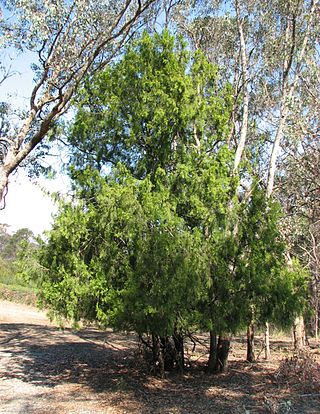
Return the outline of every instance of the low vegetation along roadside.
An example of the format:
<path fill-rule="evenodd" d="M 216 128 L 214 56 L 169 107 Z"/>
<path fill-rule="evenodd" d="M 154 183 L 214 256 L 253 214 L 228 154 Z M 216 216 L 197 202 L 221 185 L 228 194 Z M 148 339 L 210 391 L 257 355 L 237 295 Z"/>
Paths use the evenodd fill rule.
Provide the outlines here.
<path fill-rule="evenodd" d="M 30 261 L 26 260 L 28 256 L 35 247 L 35 239 L 33 233 L 28 229 L 20 229 L 14 233 L 10 233 L 8 226 L 4 224 L 0 224 L 0 299 L 7 300 L 15 302 L 36 305 L 36 288 L 34 283 L 24 276 L 23 267 L 27 265 L 31 265 Z"/>

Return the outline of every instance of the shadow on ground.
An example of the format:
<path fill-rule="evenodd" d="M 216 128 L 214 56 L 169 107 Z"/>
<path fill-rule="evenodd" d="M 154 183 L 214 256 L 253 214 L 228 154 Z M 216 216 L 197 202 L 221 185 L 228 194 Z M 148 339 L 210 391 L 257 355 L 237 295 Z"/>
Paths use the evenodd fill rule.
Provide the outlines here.
<path fill-rule="evenodd" d="M 217 376 L 206 376 L 202 367 L 196 365 L 183 375 L 171 374 L 163 380 L 156 378 L 149 373 L 137 351 L 137 342 L 133 335 L 118 335 L 111 332 L 101 332 L 91 328 L 76 333 L 69 329 L 62 331 L 57 328 L 28 324 L 0 324 L 0 350 L 8 357 L 8 362 L 0 377 L 5 380 L 16 379 L 35 386 L 44 386 L 50 389 L 60 386 L 78 385 L 77 392 L 72 389 L 72 398 L 80 404 L 83 399 L 98 399 L 100 406 L 105 401 L 120 408 L 120 413 L 186 414 L 201 413 L 246 413 L 271 413 L 270 404 L 278 404 L 291 399 L 292 395 L 287 390 L 279 390 L 263 363 L 251 364 L 240 362 L 231 362 L 229 374 Z M 293 407 L 290 413 L 312 413 L 312 411 L 295 411 Z M 52 398 L 50 390 L 46 398 Z M 71 398 L 67 393 L 65 399 Z"/>

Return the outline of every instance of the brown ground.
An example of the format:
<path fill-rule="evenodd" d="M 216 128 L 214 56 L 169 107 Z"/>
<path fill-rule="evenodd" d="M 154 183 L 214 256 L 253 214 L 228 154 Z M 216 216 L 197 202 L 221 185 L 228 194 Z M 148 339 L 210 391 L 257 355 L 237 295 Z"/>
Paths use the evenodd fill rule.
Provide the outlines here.
<path fill-rule="evenodd" d="M 191 367 L 184 375 L 170 374 L 163 380 L 156 378 L 149 373 L 138 352 L 136 339 L 133 335 L 115 334 L 110 331 L 102 332 L 92 328 L 75 332 L 70 329 L 60 330 L 46 319 L 45 314 L 31 307 L 0 300 L 0 413 L 11 414 L 35 413 L 40 414 L 60 414 L 64 413 L 85 414 L 103 413 L 108 414 L 142 413 L 159 414 L 188 414 L 225 413 L 232 414 L 279 413 L 313 414 L 320 413 L 320 384 L 308 377 L 283 376 L 281 371 L 277 373 L 278 365 L 291 350 L 290 338 L 278 338 L 272 342 L 272 360 L 266 363 L 261 356 L 256 364 L 245 363 L 245 343 L 239 339 L 234 341 L 231 352 L 229 373 L 218 376 L 207 376 L 202 369 L 206 358 L 204 347 L 196 348 L 196 352 L 190 355 Z M 313 357 L 320 360 L 320 346 L 313 343 Z"/>

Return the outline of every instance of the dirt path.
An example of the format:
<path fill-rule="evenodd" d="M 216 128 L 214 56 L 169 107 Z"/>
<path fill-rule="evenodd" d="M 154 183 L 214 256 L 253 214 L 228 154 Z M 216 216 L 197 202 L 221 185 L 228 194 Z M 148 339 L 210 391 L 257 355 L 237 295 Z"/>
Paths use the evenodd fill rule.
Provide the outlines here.
<path fill-rule="evenodd" d="M 93 329 L 87 329 L 76 334 L 70 329 L 61 330 L 49 322 L 44 313 L 31 307 L 4 301 L 0 301 L 0 413 L 10 414 L 35 413 L 40 414 L 79 413 L 126 413 L 125 407 L 121 408 L 121 401 L 112 401 L 121 397 L 115 385 L 117 375 L 112 372 L 119 368 L 127 360 L 126 350 L 128 346 L 134 348 L 133 337 L 117 337 L 110 332 L 102 333 Z M 102 375 L 107 371 L 112 376 L 108 378 Z M 108 393 L 108 387 L 112 392 Z"/>
<path fill-rule="evenodd" d="M 244 347 L 242 341 L 235 345 L 231 354 L 230 372 L 222 376 L 208 377 L 199 369 L 187 373 L 183 376 L 171 375 L 163 380 L 155 378 L 144 368 L 142 360 L 137 353 L 137 344 L 134 336 L 90 329 L 74 332 L 70 329 L 61 330 L 47 320 L 45 314 L 31 307 L 0 300 L 0 413 L 11 414 L 99 414 L 207 414 L 212 413 L 245 414 L 271 413 L 320 414 L 320 401 L 319 394 L 312 395 L 306 391 L 307 398 L 298 388 L 294 392 L 286 386 L 282 387 L 275 383 L 273 374 L 282 356 L 274 353 L 275 359 L 270 362 L 261 361 L 253 365 L 243 362 Z M 286 342 L 281 345 L 288 346 Z"/>

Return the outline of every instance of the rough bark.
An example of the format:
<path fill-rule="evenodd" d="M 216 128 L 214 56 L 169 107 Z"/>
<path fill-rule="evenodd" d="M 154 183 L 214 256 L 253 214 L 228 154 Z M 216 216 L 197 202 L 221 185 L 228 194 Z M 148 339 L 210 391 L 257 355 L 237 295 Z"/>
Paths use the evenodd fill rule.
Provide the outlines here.
<path fill-rule="evenodd" d="M 219 335 L 218 343 L 217 348 L 217 357 L 216 361 L 215 372 L 220 373 L 226 372 L 228 368 L 228 358 L 230 347 L 230 337 Z"/>
<path fill-rule="evenodd" d="M 215 372 L 217 361 L 217 336 L 215 332 L 214 331 L 210 331 L 210 346 L 208 363 L 207 368 L 207 373 L 211 374 Z"/>
<path fill-rule="evenodd" d="M 305 337 L 304 320 L 302 316 L 295 318 L 293 329 L 294 349 L 297 351 L 301 350 L 305 345 Z"/>
<path fill-rule="evenodd" d="M 175 347 L 176 355 L 176 362 L 178 367 L 180 371 L 180 373 L 183 373 L 185 364 L 184 349 L 184 340 L 183 336 L 181 332 L 175 331 L 173 337 Z"/>
<path fill-rule="evenodd" d="M 160 340 L 161 347 L 159 352 L 163 353 L 162 354 L 163 361 L 164 365 L 164 371 L 171 371 L 174 369 L 176 357 L 175 347 L 173 341 L 168 337 L 162 337 Z"/>
<path fill-rule="evenodd" d="M 152 367 L 154 372 L 159 374 L 161 378 L 163 378 L 165 369 L 164 368 L 164 362 L 163 353 L 161 349 L 160 342 L 160 340 L 158 336 L 154 334 L 152 334 L 152 348 L 153 356 Z"/>
<path fill-rule="evenodd" d="M 319 333 L 318 335 L 319 329 L 319 316 L 318 311 L 319 313 L 318 307 L 317 305 L 315 315 L 315 327 L 314 325 L 315 337 L 316 341 L 318 341 L 319 337 Z"/>

